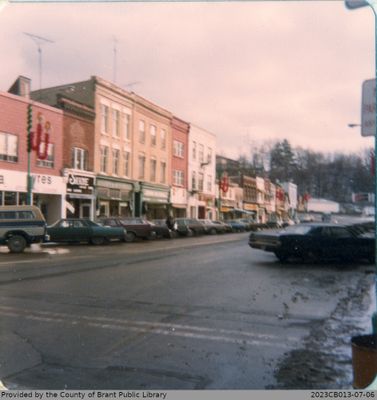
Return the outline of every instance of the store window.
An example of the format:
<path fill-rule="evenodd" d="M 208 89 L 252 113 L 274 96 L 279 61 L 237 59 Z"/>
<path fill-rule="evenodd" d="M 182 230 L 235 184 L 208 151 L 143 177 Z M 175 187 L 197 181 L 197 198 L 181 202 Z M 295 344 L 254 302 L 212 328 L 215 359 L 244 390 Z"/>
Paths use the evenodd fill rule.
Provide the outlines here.
<path fill-rule="evenodd" d="M 4 205 L 17 205 L 17 192 L 10 192 L 6 191 L 8 192 L 4 192 Z"/>

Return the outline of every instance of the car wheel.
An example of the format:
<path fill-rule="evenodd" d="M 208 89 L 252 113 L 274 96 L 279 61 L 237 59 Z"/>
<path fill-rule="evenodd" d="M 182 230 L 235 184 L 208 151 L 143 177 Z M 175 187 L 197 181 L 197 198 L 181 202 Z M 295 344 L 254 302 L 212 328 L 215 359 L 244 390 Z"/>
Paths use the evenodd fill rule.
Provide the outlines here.
<path fill-rule="evenodd" d="M 217 232 L 215 228 L 211 228 L 209 232 L 211 235 L 215 235 Z"/>
<path fill-rule="evenodd" d="M 8 249 L 9 249 L 11 253 L 19 253 L 23 252 L 27 244 L 25 239 L 23 236 L 19 235 L 15 235 L 11 237 L 10 237 L 7 242 Z"/>
<path fill-rule="evenodd" d="M 103 237 L 95 237 L 91 238 L 91 243 L 94 245 L 101 245 L 105 243 L 105 238 Z"/>
<path fill-rule="evenodd" d="M 278 259 L 281 263 L 286 263 L 288 261 L 289 257 L 289 255 L 285 253 L 279 252 L 275 252 L 275 254 Z"/>
<path fill-rule="evenodd" d="M 136 237 L 136 235 L 132 232 L 127 232 L 125 236 L 125 241 L 129 243 L 132 242 L 134 242 Z"/>

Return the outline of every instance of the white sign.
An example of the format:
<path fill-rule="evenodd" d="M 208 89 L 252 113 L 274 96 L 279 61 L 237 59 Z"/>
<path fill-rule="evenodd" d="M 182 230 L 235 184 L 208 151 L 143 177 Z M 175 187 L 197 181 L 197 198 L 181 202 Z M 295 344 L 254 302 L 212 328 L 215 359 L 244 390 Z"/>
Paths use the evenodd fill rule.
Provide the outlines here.
<path fill-rule="evenodd" d="M 347 8 L 352 9 L 358 8 L 369 5 L 369 3 L 365 0 L 345 0 L 345 4 Z"/>
<path fill-rule="evenodd" d="M 376 122 L 375 124 L 376 116 L 376 83 L 375 79 L 371 79 L 363 82 L 362 89 L 362 104 L 361 127 L 361 136 L 374 136 L 376 131 Z"/>

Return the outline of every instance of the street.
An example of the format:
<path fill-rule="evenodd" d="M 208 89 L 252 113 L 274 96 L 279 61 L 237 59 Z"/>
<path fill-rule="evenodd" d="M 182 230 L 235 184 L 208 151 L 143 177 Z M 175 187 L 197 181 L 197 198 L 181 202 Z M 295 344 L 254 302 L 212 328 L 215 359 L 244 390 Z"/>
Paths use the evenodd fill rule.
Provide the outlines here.
<path fill-rule="evenodd" d="M 1 350 L 0 380 L 6 388 L 29 389 L 268 389 L 352 388 L 351 350 L 350 339 L 355 334 L 369 332 L 369 317 L 373 306 L 370 294 L 374 283 L 374 265 L 321 265 L 294 263 L 281 265 L 273 254 L 251 249 L 247 244 L 248 233 L 233 234 L 96 246 L 85 245 L 36 247 L 20 255 L 0 253 L 1 315 L 0 346 Z"/>

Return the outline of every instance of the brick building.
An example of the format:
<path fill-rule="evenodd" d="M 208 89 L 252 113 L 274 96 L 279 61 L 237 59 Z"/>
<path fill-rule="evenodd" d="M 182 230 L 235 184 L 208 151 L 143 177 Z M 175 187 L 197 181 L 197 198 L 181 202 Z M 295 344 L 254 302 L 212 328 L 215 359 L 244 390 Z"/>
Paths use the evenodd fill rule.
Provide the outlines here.
<path fill-rule="evenodd" d="M 42 127 L 42 138 L 38 151 L 30 152 L 30 171 L 32 183 L 32 202 L 41 209 L 48 223 L 53 222 L 65 215 L 65 203 L 66 185 L 61 173 L 63 162 L 62 158 L 63 148 L 63 115 L 62 111 L 28 99 L 28 89 L 22 92 L 18 89 L 30 87 L 30 81 L 26 78 L 20 76 L 11 89 L 12 93 L 0 92 L 0 205 L 19 205 L 27 203 L 28 154 L 27 149 L 27 115 L 28 105 L 31 104 L 32 110 L 32 131 L 36 131 L 39 114 L 43 118 Z M 52 125 L 48 135 L 48 145 L 46 149 L 45 121 Z M 18 94 L 22 93 L 25 97 Z"/>

